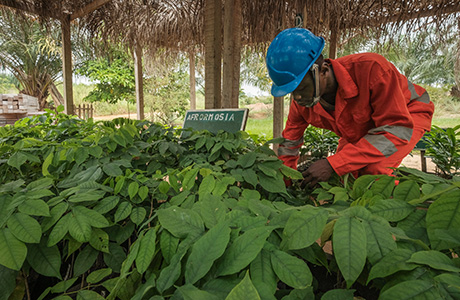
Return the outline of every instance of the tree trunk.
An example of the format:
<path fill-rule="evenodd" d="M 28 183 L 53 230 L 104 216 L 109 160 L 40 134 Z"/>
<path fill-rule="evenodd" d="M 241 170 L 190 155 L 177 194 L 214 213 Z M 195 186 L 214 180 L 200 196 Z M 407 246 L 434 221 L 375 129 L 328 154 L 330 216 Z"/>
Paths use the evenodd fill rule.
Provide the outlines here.
<path fill-rule="evenodd" d="M 196 86 L 195 67 L 195 53 L 193 49 L 189 51 L 189 55 L 190 81 L 190 109 L 194 110 L 195 108 L 196 110 Z"/>

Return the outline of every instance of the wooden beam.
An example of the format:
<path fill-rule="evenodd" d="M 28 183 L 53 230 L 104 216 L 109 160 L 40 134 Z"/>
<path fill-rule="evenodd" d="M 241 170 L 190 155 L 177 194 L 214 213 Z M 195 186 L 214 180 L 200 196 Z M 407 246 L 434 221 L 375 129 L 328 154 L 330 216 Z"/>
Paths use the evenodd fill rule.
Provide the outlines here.
<path fill-rule="evenodd" d="M 327 58 L 334 59 L 337 57 L 337 51 L 338 33 L 339 29 L 338 28 L 338 23 L 336 18 L 332 18 L 332 20 L 330 22 L 330 31 L 329 52 L 329 57 Z"/>
<path fill-rule="evenodd" d="M 76 11 L 71 15 L 71 20 L 75 20 L 76 19 L 84 16 L 90 13 L 107 3 L 111 1 L 112 0 L 94 0 L 94 1 L 90 3 Z"/>
<path fill-rule="evenodd" d="M 281 137 L 284 126 L 284 97 L 274 97 L 273 104 L 273 138 Z M 273 150 L 274 150 L 276 154 L 279 147 L 279 145 L 278 144 L 274 144 Z"/>
<path fill-rule="evenodd" d="M 136 45 L 133 52 L 134 60 L 135 81 L 136 97 L 137 119 L 142 120 L 145 118 L 144 113 L 144 104 L 143 81 L 143 77 L 142 54 L 142 50 L 140 46 Z"/>
<path fill-rule="evenodd" d="M 74 113 L 73 93 L 72 72 L 72 59 L 71 44 L 70 21 L 70 15 L 66 15 L 61 19 L 62 41 L 63 49 L 62 66 L 63 70 L 64 94 L 64 112 L 69 115 Z"/>
<path fill-rule="evenodd" d="M 205 0 L 205 7 L 204 15 L 205 19 L 205 98 L 205 109 L 221 108 L 221 77 L 222 37 L 221 29 L 222 27 L 222 0 Z"/>
<path fill-rule="evenodd" d="M 190 76 L 189 74 L 190 84 L 190 109 L 194 110 L 195 108 L 196 110 L 196 90 L 195 63 L 195 54 L 194 49 L 193 49 L 189 51 L 189 68 Z"/>
<path fill-rule="evenodd" d="M 223 60 L 223 76 L 222 99 L 222 108 L 239 108 L 239 89 L 240 73 L 241 51 L 241 31 L 242 23 L 241 0 L 225 0 L 224 15 Z"/>

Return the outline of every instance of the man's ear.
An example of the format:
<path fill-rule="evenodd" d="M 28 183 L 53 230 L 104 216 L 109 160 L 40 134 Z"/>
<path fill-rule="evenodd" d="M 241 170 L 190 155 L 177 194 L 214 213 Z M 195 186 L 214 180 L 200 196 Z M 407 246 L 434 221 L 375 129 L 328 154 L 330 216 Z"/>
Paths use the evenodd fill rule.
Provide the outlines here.
<path fill-rule="evenodd" d="M 321 74 L 325 74 L 326 72 L 330 71 L 330 64 L 324 61 L 321 65 L 320 72 Z"/>

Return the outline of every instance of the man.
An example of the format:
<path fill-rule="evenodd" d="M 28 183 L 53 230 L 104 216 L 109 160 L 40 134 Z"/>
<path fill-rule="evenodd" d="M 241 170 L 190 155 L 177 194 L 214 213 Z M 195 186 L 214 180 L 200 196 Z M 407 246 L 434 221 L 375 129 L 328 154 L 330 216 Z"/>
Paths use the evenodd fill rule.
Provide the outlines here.
<path fill-rule="evenodd" d="M 336 59 L 323 59 L 321 52 L 325 43 L 323 38 L 313 35 L 310 31 L 300 28 L 291 28 L 283 31 L 273 40 L 268 49 L 266 60 L 268 71 L 273 83 L 271 91 L 273 96 L 278 97 L 291 93 L 291 104 L 287 122 L 283 134 L 285 141 L 280 145 L 278 156 L 289 167 L 296 169 L 305 129 L 310 125 L 334 131 L 340 138 L 336 154 L 315 162 L 303 173 L 304 183 L 313 186 L 320 181 L 327 181 L 334 171 L 340 176 L 351 172 L 355 177 L 366 174 L 392 174 L 392 168 L 399 166 L 404 157 L 408 155 L 426 131 L 430 130 L 434 106 L 425 90 L 420 86 L 413 84 L 382 56 L 372 53 L 353 54 Z"/>

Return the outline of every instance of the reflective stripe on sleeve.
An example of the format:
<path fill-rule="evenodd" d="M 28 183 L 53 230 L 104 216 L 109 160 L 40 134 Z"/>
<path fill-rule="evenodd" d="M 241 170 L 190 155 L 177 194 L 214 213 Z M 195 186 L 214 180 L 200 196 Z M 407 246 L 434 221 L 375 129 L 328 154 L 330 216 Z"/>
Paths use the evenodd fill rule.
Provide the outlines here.
<path fill-rule="evenodd" d="M 425 91 L 420 97 L 417 93 L 413 84 L 408 80 L 408 88 L 411 93 L 411 96 L 410 101 L 416 100 L 424 103 L 430 103 L 430 98 L 427 92 Z"/>
<path fill-rule="evenodd" d="M 278 156 L 284 155 L 291 156 L 298 156 L 299 154 L 299 148 L 291 149 L 287 147 L 279 147 L 278 150 Z"/>
<path fill-rule="evenodd" d="M 383 135 L 379 135 L 367 134 L 367 135 L 363 137 L 373 146 L 378 150 L 386 157 L 388 157 L 397 152 L 397 148 L 395 146 L 388 138 Z"/>
<path fill-rule="evenodd" d="M 408 127 L 398 126 L 385 125 L 369 130 L 368 132 L 369 134 L 373 134 L 385 131 L 386 132 L 390 133 L 401 139 L 408 141 L 410 141 L 411 137 L 412 137 L 413 129 Z"/>
<path fill-rule="evenodd" d="M 283 145 L 285 147 L 296 147 L 302 144 L 303 142 L 303 135 L 301 138 L 297 140 L 292 140 L 286 139 L 279 145 Z"/>

